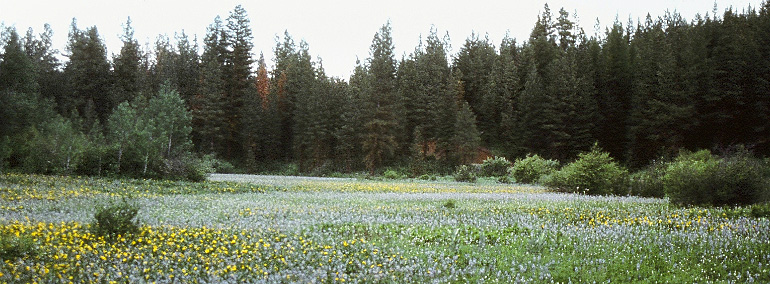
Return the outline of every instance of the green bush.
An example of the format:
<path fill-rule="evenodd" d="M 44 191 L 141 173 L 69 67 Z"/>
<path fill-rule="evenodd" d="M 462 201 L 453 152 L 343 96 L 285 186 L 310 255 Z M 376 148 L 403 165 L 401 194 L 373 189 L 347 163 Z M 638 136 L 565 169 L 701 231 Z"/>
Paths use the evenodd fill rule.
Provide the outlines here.
<path fill-rule="evenodd" d="M 33 256 L 37 254 L 37 247 L 35 243 L 31 237 L 23 235 L 17 236 L 9 234 L 3 233 L 0 236 L 0 259 L 7 260 L 11 260 L 15 258 Z"/>
<path fill-rule="evenodd" d="M 508 168 L 511 167 L 511 162 L 504 157 L 496 157 L 492 158 L 490 157 L 483 161 L 481 168 L 481 172 L 484 176 L 493 177 L 497 177 L 504 176 L 508 174 Z"/>
<path fill-rule="evenodd" d="M 398 172 L 394 170 L 390 169 L 388 169 L 383 173 L 383 177 L 386 179 L 401 179 L 405 177 Z"/>
<path fill-rule="evenodd" d="M 185 180 L 195 182 L 205 181 L 208 175 L 208 171 L 209 167 L 200 160 L 190 155 L 190 156 L 168 159 L 164 159 L 161 171 L 163 178 L 173 180 Z"/>
<path fill-rule="evenodd" d="M 616 163 L 606 152 L 602 152 L 595 147 L 591 152 L 579 154 L 578 159 L 550 175 L 543 177 L 542 182 L 548 187 L 565 192 L 573 192 L 584 193 L 592 195 L 606 195 L 611 194 L 620 195 L 624 195 L 628 193 L 626 183 L 628 174 L 627 170 Z"/>
<path fill-rule="evenodd" d="M 207 173 L 232 173 L 235 171 L 235 167 L 230 163 L 226 161 L 218 159 L 213 155 L 206 154 L 202 157 L 201 162 L 201 166 L 203 170 Z"/>
<path fill-rule="evenodd" d="M 754 217 L 760 218 L 761 217 L 769 218 L 770 216 L 770 203 L 765 203 L 761 204 L 756 204 L 751 206 L 751 216 Z"/>
<path fill-rule="evenodd" d="M 457 206 L 456 202 L 452 199 L 451 199 L 449 200 L 448 200 L 442 205 L 444 208 L 451 209 L 457 208 Z"/>
<path fill-rule="evenodd" d="M 544 159 L 536 154 L 534 155 L 529 155 L 523 159 L 518 159 L 509 170 L 510 174 L 517 182 L 530 184 L 539 182 L 542 177 L 551 174 L 557 170 L 558 170 L 559 165 L 558 161 Z"/>
<path fill-rule="evenodd" d="M 635 196 L 663 198 L 665 196 L 663 178 L 666 172 L 667 163 L 656 162 L 644 169 L 631 175 L 629 179 L 630 194 Z"/>
<path fill-rule="evenodd" d="M 762 161 L 743 151 L 728 157 L 722 158 L 712 155 L 707 149 L 698 152 L 681 154 L 675 161 L 668 165 L 663 181 L 666 194 L 674 203 L 689 205 L 712 205 L 716 206 L 733 205 L 746 205 L 759 202 L 761 195 L 768 191 L 767 168 Z"/>
<path fill-rule="evenodd" d="M 456 181 L 465 182 L 475 182 L 477 178 L 476 173 L 473 167 L 471 166 L 466 165 L 463 165 L 459 166 L 454 174 L 454 178 Z"/>
<path fill-rule="evenodd" d="M 139 208 L 135 205 L 130 204 L 124 200 L 121 203 L 108 206 L 99 209 L 95 215 L 95 222 L 92 226 L 93 233 L 106 239 L 113 239 L 119 236 L 126 236 L 138 232 L 139 228 L 138 223 L 135 219 L 138 213 Z"/>

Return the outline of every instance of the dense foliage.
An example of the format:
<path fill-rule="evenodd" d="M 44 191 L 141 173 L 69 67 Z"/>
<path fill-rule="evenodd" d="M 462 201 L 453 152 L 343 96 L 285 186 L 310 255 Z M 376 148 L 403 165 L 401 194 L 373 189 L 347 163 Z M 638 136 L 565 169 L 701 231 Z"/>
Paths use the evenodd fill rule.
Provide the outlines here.
<path fill-rule="evenodd" d="M 152 47 L 142 47 L 136 39 L 130 18 L 125 23 L 120 52 L 110 57 L 96 27 L 81 29 L 73 19 L 63 61 L 51 43 L 52 30 L 46 25 L 43 33 L 35 35 L 31 29 L 23 37 L 12 27 L 3 28 L 0 44 L 0 170 L 9 167 L 33 172 L 66 174 L 199 177 L 199 156 L 218 157 L 244 171 L 263 171 L 294 163 L 300 173 L 379 172 L 389 166 L 409 164 L 415 177 L 437 168 L 447 172 L 459 165 L 477 162 L 492 153 L 512 160 L 532 154 L 562 162 L 572 161 L 597 142 L 614 160 L 633 169 L 643 168 L 656 158 L 673 156 L 681 149 L 712 149 L 742 144 L 764 157 L 770 154 L 770 5 L 696 16 L 688 21 L 675 12 L 625 25 L 616 20 L 601 33 L 588 34 L 564 8 L 554 14 L 546 4 L 526 41 L 505 37 L 497 47 L 487 38 L 471 34 L 456 54 L 450 54 L 448 41 L 433 27 L 412 53 L 396 58 L 389 22 L 373 35 L 369 57 L 358 62 L 350 79 L 327 77 L 320 61 L 313 61 L 308 42 L 295 42 L 288 32 L 276 41 L 272 66 L 253 50 L 252 23 L 243 7 L 238 6 L 225 18 L 215 17 L 200 45 L 184 33 L 160 37 Z"/>
<path fill-rule="evenodd" d="M 679 156 L 676 160 L 669 164 L 662 179 L 665 191 L 674 203 L 693 205 L 745 205 L 758 202 L 763 195 L 770 191 L 770 168 L 764 162 L 753 157 L 744 152 L 740 152 L 724 157 L 713 156 L 707 149 L 694 153 L 686 153 Z"/>
<path fill-rule="evenodd" d="M 509 170 L 511 176 L 519 183 L 524 183 L 528 184 L 539 183 L 541 177 L 551 174 L 560 168 L 558 161 L 545 159 L 536 154 L 534 155 L 529 155 L 525 158 L 521 159 L 517 159 Z"/>
<path fill-rule="evenodd" d="M 543 183 L 547 186 L 563 192 L 583 193 L 591 195 L 627 195 L 627 185 L 628 172 L 625 168 L 617 164 L 608 152 L 602 152 L 597 147 L 588 152 L 579 154 L 578 159 L 566 165 L 559 170 L 543 178 Z"/>

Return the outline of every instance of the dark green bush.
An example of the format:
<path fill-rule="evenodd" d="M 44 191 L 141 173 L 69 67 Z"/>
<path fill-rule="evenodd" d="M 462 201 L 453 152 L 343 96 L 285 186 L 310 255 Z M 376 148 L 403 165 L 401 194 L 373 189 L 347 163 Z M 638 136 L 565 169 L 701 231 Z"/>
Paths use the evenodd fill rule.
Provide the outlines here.
<path fill-rule="evenodd" d="M 18 236 L 2 233 L 4 234 L 0 234 L 0 259 L 6 260 L 10 260 L 16 258 L 24 257 L 33 256 L 37 254 L 37 247 L 35 243 L 31 237 L 23 235 Z"/>
<path fill-rule="evenodd" d="M 559 165 L 558 161 L 544 159 L 536 154 L 534 155 L 529 155 L 523 159 L 518 159 L 509 170 L 510 174 L 517 182 L 530 184 L 534 183 L 538 183 L 541 177 L 551 174 L 558 170 Z"/>
<path fill-rule="evenodd" d="M 504 176 L 508 174 L 508 168 L 511 167 L 511 162 L 504 157 L 496 157 L 492 158 L 490 157 L 483 161 L 481 167 L 481 171 L 482 175 L 490 177 L 497 177 Z"/>
<path fill-rule="evenodd" d="M 476 173 L 476 172 L 472 166 L 464 165 L 460 165 L 462 166 L 459 166 L 454 174 L 454 178 L 456 181 L 465 182 L 475 182 L 477 178 Z"/>
<path fill-rule="evenodd" d="M 756 217 L 758 218 L 763 217 L 767 218 L 770 217 L 770 203 L 764 203 L 762 204 L 756 204 L 751 206 L 751 215 L 752 217 Z"/>
<path fill-rule="evenodd" d="M 548 187 L 565 192 L 571 192 L 584 193 L 592 195 L 606 195 L 611 194 L 620 195 L 624 195 L 628 193 L 626 183 L 628 174 L 627 170 L 616 163 L 606 152 L 602 152 L 595 147 L 591 152 L 579 154 L 578 159 L 550 175 L 543 177 L 542 182 Z"/>
<path fill-rule="evenodd" d="M 401 179 L 405 176 L 396 171 L 392 169 L 388 169 L 383 173 L 383 177 L 386 179 Z"/>
<path fill-rule="evenodd" d="M 108 206 L 99 209 L 95 215 L 95 222 L 92 226 L 93 233 L 106 239 L 113 239 L 119 236 L 126 236 L 138 232 L 139 228 L 138 222 L 135 219 L 138 213 L 139 208 L 135 205 L 131 204 L 124 200 L 121 203 Z"/>
<path fill-rule="evenodd" d="M 457 207 L 456 202 L 454 200 L 450 199 L 451 200 L 447 200 L 442 206 L 445 208 L 449 209 L 453 209 Z"/>
<path fill-rule="evenodd" d="M 684 153 L 668 166 L 663 181 L 665 191 L 673 203 L 689 205 L 712 205 L 716 206 L 733 205 L 746 205 L 759 202 L 762 194 L 768 190 L 767 168 L 762 161 L 753 157 L 745 151 L 723 158 L 712 155 L 707 149 L 694 153 Z"/>
<path fill-rule="evenodd" d="M 663 179 L 667 165 L 666 163 L 656 162 L 644 169 L 631 175 L 629 179 L 630 194 L 635 196 L 663 198 L 665 195 Z"/>
<path fill-rule="evenodd" d="M 201 160 L 201 165 L 204 170 L 208 173 L 232 173 L 235 171 L 235 167 L 230 163 L 226 161 L 218 159 L 213 155 L 204 155 Z"/>
<path fill-rule="evenodd" d="M 161 173 L 164 179 L 177 180 L 184 180 L 196 182 L 205 181 L 208 175 L 208 167 L 200 160 L 190 155 L 190 156 L 169 159 L 163 159 L 163 166 L 161 169 Z"/>

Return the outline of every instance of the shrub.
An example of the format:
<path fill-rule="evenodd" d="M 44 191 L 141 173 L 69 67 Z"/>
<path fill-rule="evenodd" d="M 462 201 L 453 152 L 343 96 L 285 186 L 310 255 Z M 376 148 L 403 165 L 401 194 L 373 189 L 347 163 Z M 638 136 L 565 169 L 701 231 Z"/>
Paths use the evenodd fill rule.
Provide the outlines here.
<path fill-rule="evenodd" d="M 200 160 L 191 156 L 176 158 L 164 159 L 161 171 L 163 178 L 174 180 L 186 180 L 196 182 L 205 181 L 208 175 L 209 167 Z"/>
<path fill-rule="evenodd" d="M 663 181 L 665 193 L 670 197 L 671 201 L 678 204 L 693 205 L 712 205 L 716 206 L 733 205 L 745 205 L 758 202 L 762 194 L 768 190 L 768 182 L 766 176 L 767 169 L 761 160 L 755 158 L 744 151 L 725 158 L 720 158 L 711 154 L 707 149 L 698 152 L 681 154 L 675 161 L 668 165 Z"/>
<path fill-rule="evenodd" d="M 756 204 L 751 206 L 751 215 L 752 217 L 756 217 L 758 218 L 763 217 L 767 218 L 770 217 L 770 203 L 764 203 L 762 204 Z"/>
<path fill-rule="evenodd" d="M 386 179 L 401 179 L 405 176 L 402 175 L 398 172 L 394 170 L 390 169 L 388 169 L 383 173 L 383 177 Z"/>
<path fill-rule="evenodd" d="M 551 174 L 557 170 L 559 165 L 558 161 L 544 159 L 536 154 L 534 155 L 529 155 L 523 159 L 518 159 L 509 170 L 510 174 L 518 183 L 538 183 L 541 177 Z"/>
<path fill-rule="evenodd" d="M 473 167 L 466 165 L 462 165 L 457 168 L 457 169 L 454 175 L 454 179 L 457 181 L 464 182 L 475 182 L 477 178 L 474 170 Z"/>
<path fill-rule="evenodd" d="M 665 196 L 663 178 L 666 172 L 667 163 L 656 162 L 644 169 L 631 175 L 629 179 L 630 194 L 632 195 L 646 197 L 654 197 L 661 198 Z"/>
<path fill-rule="evenodd" d="M 483 161 L 481 168 L 481 173 L 485 176 L 493 177 L 497 177 L 504 176 L 508 174 L 508 169 L 511 165 L 511 162 L 504 157 L 496 157 L 492 158 L 490 157 Z"/>
<path fill-rule="evenodd" d="M 456 202 L 454 200 L 450 199 L 451 200 L 447 200 L 442 206 L 445 208 L 449 209 L 453 209 L 457 207 Z"/>
<path fill-rule="evenodd" d="M 103 237 L 107 239 L 112 239 L 118 236 L 126 236 L 137 232 L 139 227 L 135 218 L 138 213 L 139 208 L 135 205 L 130 204 L 124 200 L 121 203 L 112 205 L 99 209 L 95 215 L 95 222 L 92 226 L 93 233 L 97 236 Z"/>
<path fill-rule="evenodd" d="M 0 259 L 7 260 L 11 260 L 15 258 L 33 256 L 37 254 L 37 248 L 32 238 L 28 236 L 23 235 L 17 236 L 9 234 L 3 233 L 0 236 Z"/>
<path fill-rule="evenodd" d="M 560 191 L 569 192 L 580 192 L 592 195 L 604 195 L 611 194 L 620 195 L 627 194 L 626 180 L 628 174 L 627 170 L 620 166 L 611 158 L 607 152 L 602 152 L 595 147 L 591 152 L 580 154 L 577 160 L 565 166 L 560 170 L 543 178 L 543 183 L 547 186 Z"/>
<path fill-rule="evenodd" d="M 204 169 L 206 173 L 232 173 L 235 171 L 235 167 L 230 163 L 226 161 L 218 159 L 213 155 L 206 154 L 202 157 L 201 161 L 201 165 L 202 169 Z"/>

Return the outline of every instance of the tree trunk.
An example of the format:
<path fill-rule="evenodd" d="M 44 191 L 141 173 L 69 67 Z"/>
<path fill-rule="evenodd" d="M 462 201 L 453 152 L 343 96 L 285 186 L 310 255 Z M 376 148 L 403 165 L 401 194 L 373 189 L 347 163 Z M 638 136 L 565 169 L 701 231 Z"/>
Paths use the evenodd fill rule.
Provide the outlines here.
<path fill-rule="evenodd" d="M 121 162 L 123 150 L 122 144 L 120 147 L 119 145 L 118 153 L 117 170 L 118 173 L 120 173 Z"/>
<path fill-rule="evenodd" d="M 148 165 L 149 154 L 145 155 L 143 171 L 142 174 L 145 175 L 147 171 Z"/>

